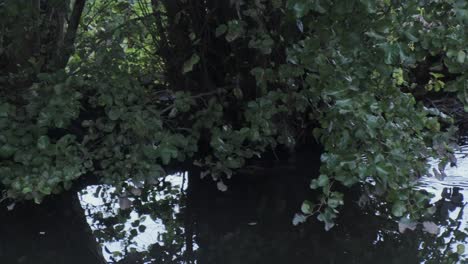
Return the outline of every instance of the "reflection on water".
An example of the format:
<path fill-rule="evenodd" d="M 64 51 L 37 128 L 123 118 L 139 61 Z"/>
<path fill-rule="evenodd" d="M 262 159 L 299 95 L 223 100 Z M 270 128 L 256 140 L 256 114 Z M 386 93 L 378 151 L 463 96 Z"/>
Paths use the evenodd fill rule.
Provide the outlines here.
<path fill-rule="evenodd" d="M 219 192 L 214 182 L 209 179 L 201 180 L 197 171 L 171 176 L 162 181 L 149 183 L 127 182 L 126 191 L 118 190 L 105 185 L 87 187 L 79 196 L 72 192 L 67 192 L 45 200 L 40 206 L 27 203 L 18 203 L 12 211 L 0 207 L 0 264 L 101 264 L 106 263 L 133 264 L 150 263 L 245 264 L 322 263 L 327 264 L 404 263 L 425 263 L 430 264 L 453 263 L 468 263 L 464 247 L 468 247 L 468 218 L 466 205 L 468 194 L 468 144 L 457 151 L 458 167 L 447 168 L 447 177 L 442 181 L 432 178 L 421 178 L 420 188 L 434 194 L 432 201 L 434 211 L 431 217 L 416 223 L 408 223 L 386 218 L 390 214 L 387 205 L 372 200 L 364 209 L 359 206 L 360 188 L 348 190 L 345 196 L 346 203 L 334 228 L 328 232 L 324 231 L 323 224 L 313 220 L 295 227 L 291 221 L 304 199 L 313 199 L 314 195 L 308 187 L 311 177 L 317 173 L 318 156 L 299 156 L 287 164 L 271 164 L 260 170 L 245 171 L 225 183 L 229 186 L 227 192 Z"/>
<path fill-rule="evenodd" d="M 465 208 L 467 203 L 466 199 L 468 196 L 468 145 L 462 145 L 455 155 L 457 159 L 457 166 L 447 168 L 446 171 L 447 176 L 442 180 L 437 179 L 433 177 L 423 177 L 420 183 L 420 187 L 434 195 L 431 202 L 436 205 L 437 211 L 434 217 L 436 221 L 441 227 L 441 231 L 437 238 L 438 246 L 432 250 L 442 251 L 442 256 L 446 256 L 448 251 L 463 252 L 468 245 L 467 235 L 468 233 L 468 209 Z M 460 263 L 467 263 L 467 254 L 464 252 L 460 258 Z"/>
<path fill-rule="evenodd" d="M 468 244 L 467 235 L 468 214 L 465 208 L 468 191 L 468 146 L 463 146 L 457 154 L 458 166 L 446 170 L 447 176 L 443 182 L 433 178 L 422 178 L 420 187 L 435 195 L 431 202 L 437 209 L 431 218 L 400 234 L 397 221 L 382 217 L 387 209 L 385 205 L 375 202 L 365 208 L 358 207 L 359 191 L 347 193 L 347 203 L 342 211 L 336 227 L 328 232 L 324 232 L 322 224 L 311 221 L 299 226 L 292 226 L 291 221 L 302 201 L 312 194 L 306 187 L 311 173 L 303 164 L 271 169 L 255 175 L 240 175 L 230 182 L 228 192 L 218 192 L 213 182 L 200 180 L 196 177 L 189 178 L 187 173 L 168 177 L 165 181 L 150 186 L 139 183 L 129 183 L 129 191 L 119 197 L 114 189 L 104 186 L 90 186 L 79 197 L 96 238 L 102 246 L 105 259 L 110 263 L 266 263 L 467 263 L 465 249 Z"/>
<path fill-rule="evenodd" d="M 116 189 L 105 185 L 97 186 L 90 186 L 81 192 L 80 200 L 87 216 L 87 221 L 93 230 L 98 242 L 103 246 L 103 254 L 106 260 L 111 263 L 146 263 L 141 261 L 142 259 L 156 263 L 182 263 L 184 258 L 185 246 L 183 238 L 184 228 L 180 213 L 184 205 L 184 188 L 183 179 L 186 178 L 186 174 L 168 176 L 165 181 L 149 188 L 143 188 L 132 183 L 128 183 L 133 187 L 124 199 L 130 200 L 129 209 L 121 210 L 122 196 L 117 194 Z"/>

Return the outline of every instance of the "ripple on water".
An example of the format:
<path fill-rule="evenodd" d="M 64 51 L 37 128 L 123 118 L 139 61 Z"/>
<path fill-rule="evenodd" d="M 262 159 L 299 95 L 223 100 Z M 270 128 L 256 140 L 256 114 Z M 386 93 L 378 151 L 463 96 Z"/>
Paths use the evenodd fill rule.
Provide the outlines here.
<path fill-rule="evenodd" d="M 442 180 L 437 180 L 436 178 L 430 177 L 424 177 L 421 181 L 420 186 L 426 188 L 432 188 L 439 189 L 444 187 L 448 187 L 452 188 L 453 187 L 468 188 L 468 176 L 448 176 Z"/>
<path fill-rule="evenodd" d="M 439 180 L 433 177 L 422 177 L 420 180 L 422 186 L 435 185 L 439 185 L 451 187 L 468 187 L 468 145 L 464 145 L 459 148 L 455 155 L 457 159 L 457 165 L 452 167 L 447 166 L 445 170 L 447 177 L 442 180 Z M 433 167 L 437 167 L 437 162 L 432 160 L 431 164 Z"/>

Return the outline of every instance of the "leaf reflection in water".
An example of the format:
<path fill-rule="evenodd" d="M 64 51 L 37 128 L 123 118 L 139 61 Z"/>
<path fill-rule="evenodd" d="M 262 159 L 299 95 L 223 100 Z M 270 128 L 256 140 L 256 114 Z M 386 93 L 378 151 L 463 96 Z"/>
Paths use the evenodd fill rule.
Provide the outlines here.
<path fill-rule="evenodd" d="M 458 167 L 446 169 L 447 177 L 443 182 L 433 178 L 423 178 L 419 187 L 435 195 L 428 210 L 433 215 L 417 222 L 389 219 L 387 206 L 379 201 L 369 200 L 364 205 L 358 206 L 360 194 L 349 194 L 343 211 L 334 228 L 327 232 L 323 231 L 323 225 L 311 219 L 305 223 L 296 213 L 302 202 L 310 196 L 310 190 L 299 187 L 310 177 L 306 169 L 296 168 L 286 173 L 256 180 L 239 180 L 241 184 L 228 181 L 229 189 L 223 193 L 219 191 L 215 182 L 204 179 L 201 185 L 182 186 L 189 173 L 170 176 L 157 186 L 139 186 L 137 191 L 129 189 L 128 198 L 133 204 L 127 211 L 119 206 L 119 194 L 107 186 L 92 186 L 81 194 L 82 205 L 86 210 L 88 221 L 97 239 L 104 247 L 104 254 L 109 263 L 227 263 L 266 263 L 310 263 L 311 259 L 318 263 L 464 263 L 467 258 L 465 251 L 468 235 L 464 197 L 467 197 L 468 175 L 468 158 L 462 153 L 468 149 L 463 146 L 457 155 Z M 97 196 L 92 195 L 99 189 Z"/>
<path fill-rule="evenodd" d="M 179 263 L 184 250 L 184 243 L 183 236 L 184 231 L 183 222 L 179 216 L 184 199 L 182 190 L 186 187 L 182 186 L 185 174 L 177 174 L 168 177 L 156 186 L 143 186 L 137 189 L 132 187 L 126 197 L 119 196 L 114 188 L 105 185 L 95 186 L 89 186 L 80 193 L 81 203 L 87 215 L 88 222 L 93 230 L 97 240 L 102 244 L 105 258 L 110 263 Z"/>

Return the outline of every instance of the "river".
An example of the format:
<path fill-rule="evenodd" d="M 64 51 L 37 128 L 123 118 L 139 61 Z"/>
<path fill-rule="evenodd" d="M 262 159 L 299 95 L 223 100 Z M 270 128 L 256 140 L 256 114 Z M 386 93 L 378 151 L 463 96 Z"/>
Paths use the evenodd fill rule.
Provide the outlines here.
<path fill-rule="evenodd" d="M 468 247 L 468 210 L 463 210 L 465 203 L 464 197 L 468 197 L 468 145 L 462 145 L 456 152 L 458 163 L 456 167 L 448 167 L 446 171 L 447 177 L 441 181 L 431 177 L 422 177 L 419 187 L 435 195 L 430 202 L 437 208 L 431 222 L 419 223 L 414 231 L 408 229 L 402 234 L 397 222 L 383 217 L 384 208 L 378 203 L 361 209 L 353 200 L 343 210 L 337 226 L 329 232 L 325 232 L 322 225 L 313 221 L 296 227 L 291 224 L 292 216 L 308 193 L 300 187 L 304 172 L 292 170 L 267 182 L 248 182 L 244 187 L 235 186 L 225 194 L 210 190 L 203 194 L 187 194 L 187 174 L 168 176 L 164 192 L 157 192 L 141 204 L 134 198 L 132 207 L 119 223 L 113 222 L 113 226 L 100 225 L 94 216 L 107 210 L 106 217 L 113 219 L 119 212 L 119 198 L 111 195 L 112 189 L 101 193 L 99 198 L 95 197 L 97 186 L 89 187 L 88 192 L 81 195 L 82 206 L 86 209 L 90 226 L 99 236 L 106 260 L 110 263 L 324 263 L 452 263 L 464 263 L 467 259 L 463 248 Z M 110 235 L 117 229 L 122 231 L 119 239 Z M 141 224 L 146 228 L 138 230 Z M 108 204 L 113 204 L 110 212 Z"/>
<path fill-rule="evenodd" d="M 468 194 L 468 144 L 462 144 L 456 154 L 459 166 L 447 168 L 447 176 L 443 181 L 423 176 L 418 187 L 435 195 L 431 202 L 436 210 L 431 218 L 422 222 L 403 225 L 396 220 L 388 218 L 385 204 L 375 201 L 363 207 L 357 202 L 360 196 L 359 190 L 352 190 L 346 194 L 347 199 L 334 228 L 327 232 L 321 223 L 312 220 L 294 227 L 292 220 L 303 200 L 313 198 L 313 194 L 307 186 L 311 176 L 317 172 L 309 169 L 310 164 L 307 159 L 292 166 L 272 167 L 255 176 L 239 175 L 227 184 L 227 192 L 219 192 L 212 180 L 193 180 L 185 173 L 168 176 L 165 180 L 146 187 L 137 182 L 128 182 L 128 186 L 133 186 L 125 196 L 118 195 L 115 189 L 107 185 L 89 186 L 79 193 L 63 194 L 57 198 L 47 200 L 40 206 L 18 203 L 13 210 L 0 211 L 0 264 L 69 264 L 118 263 L 123 264 L 156 263 L 243 264 L 322 263 L 326 264 L 403 263 L 467 263 L 465 249 L 468 245 L 468 211 L 464 208 Z"/>

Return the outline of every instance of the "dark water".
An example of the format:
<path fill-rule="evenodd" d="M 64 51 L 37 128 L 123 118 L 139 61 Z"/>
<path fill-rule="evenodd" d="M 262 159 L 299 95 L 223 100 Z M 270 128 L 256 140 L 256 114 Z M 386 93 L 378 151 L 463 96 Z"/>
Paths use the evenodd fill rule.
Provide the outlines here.
<path fill-rule="evenodd" d="M 361 194 L 358 189 L 346 192 L 346 205 L 342 210 L 336 226 L 329 232 L 324 231 L 323 225 L 312 219 L 304 224 L 293 226 L 292 220 L 304 199 L 313 199 L 314 195 L 307 187 L 311 177 L 316 174 L 305 162 L 296 161 L 290 164 L 276 164 L 267 169 L 255 170 L 242 174 L 227 182 L 228 188 L 227 192 L 220 192 L 209 178 L 204 181 L 184 173 L 167 177 L 165 181 L 148 186 L 141 186 L 139 182 L 128 183 L 135 188 L 124 198 L 120 197 L 115 189 L 105 186 L 90 186 L 78 195 L 71 193 L 47 201 L 39 207 L 28 204 L 17 204 L 12 211 L 0 210 L 0 264 L 19 263 L 72 263 L 197 263 L 201 264 L 236 263 L 242 264 L 311 263 L 467 263 L 464 247 L 468 247 L 468 214 L 465 206 L 468 195 L 468 146 L 463 146 L 457 154 L 459 167 L 447 169 L 447 178 L 443 181 L 424 177 L 420 184 L 421 188 L 436 195 L 431 202 L 437 209 L 432 218 L 427 220 L 425 232 L 423 224 L 419 223 L 414 231 L 408 230 L 400 234 L 398 221 L 386 218 L 388 208 L 383 204 L 373 201 L 363 207 L 357 202 Z"/>

